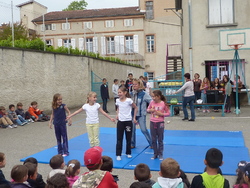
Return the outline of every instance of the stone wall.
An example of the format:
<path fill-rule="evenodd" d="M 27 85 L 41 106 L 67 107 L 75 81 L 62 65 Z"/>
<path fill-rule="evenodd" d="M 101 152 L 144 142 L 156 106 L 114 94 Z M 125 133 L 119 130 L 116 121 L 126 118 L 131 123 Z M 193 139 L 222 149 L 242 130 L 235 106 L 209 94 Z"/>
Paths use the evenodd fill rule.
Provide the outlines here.
<path fill-rule="evenodd" d="M 133 72 L 134 76 L 137 77 L 143 75 L 144 69 L 110 62 L 87 57 L 71 55 L 58 54 L 46 52 L 42 52 L 27 50 L 5 48 L 1 47 L 0 50 L 0 92 L 1 90 L 0 106 L 5 106 L 6 110 L 10 104 L 16 104 L 22 101 L 26 110 L 32 101 L 37 101 L 41 110 L 50 111 L 51 107 L 52 98 L 55 93 L 61 93 L 63 97 L 63 102 L 67 104 L 69 108 L 79 107 L 85 103 L 87 94 L 91 89 L 91 71 L 92 71 L 101 78 L 106 77 L 109 83 L 110 94 L 112 98 L 111 90 L 114 78 L 125 80 L 128 72 Z"/>

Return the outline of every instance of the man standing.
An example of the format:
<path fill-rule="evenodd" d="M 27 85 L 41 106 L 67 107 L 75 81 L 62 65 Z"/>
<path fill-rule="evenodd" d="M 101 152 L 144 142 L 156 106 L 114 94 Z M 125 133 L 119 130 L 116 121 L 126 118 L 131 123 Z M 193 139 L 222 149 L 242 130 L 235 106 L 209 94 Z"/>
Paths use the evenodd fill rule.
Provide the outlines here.
<path fill-rule="evenodd" d="M 103 78 L 103 83 L 100 88 L 101 95 L 103 103 L 103 109 L 106 113 L 110 113 L 107 111 L 107 102 L 109 98 L 109 91 L 106 78 Z"/>

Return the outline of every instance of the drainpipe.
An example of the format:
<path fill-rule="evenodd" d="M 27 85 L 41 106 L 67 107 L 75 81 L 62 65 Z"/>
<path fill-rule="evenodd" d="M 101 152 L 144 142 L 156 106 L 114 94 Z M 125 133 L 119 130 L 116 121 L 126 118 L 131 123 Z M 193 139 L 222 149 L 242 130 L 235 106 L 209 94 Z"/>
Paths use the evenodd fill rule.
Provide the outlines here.
<path fill-rule="evenodd" d="M 189 21 L 189 65 L 190 75 L 193 75 L 193 51 L 192 36 L 192 12 L 191 14 L 192 9 L 192 5 L 191 0 L 188 1 L 188 5 Z"/>

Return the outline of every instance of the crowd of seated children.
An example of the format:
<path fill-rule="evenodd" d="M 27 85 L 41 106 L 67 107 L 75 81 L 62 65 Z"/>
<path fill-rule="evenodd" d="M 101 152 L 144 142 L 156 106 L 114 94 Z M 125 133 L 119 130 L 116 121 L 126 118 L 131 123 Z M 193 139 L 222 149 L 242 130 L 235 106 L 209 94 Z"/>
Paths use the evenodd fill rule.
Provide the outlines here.
<path fill-rule="evenodd" d="M 0 107 L 0 124 L 1 128 L 17 128 L 17 125 L 16 125 L 11 121 L 7 115 L 5 107 L 1 106 Z"/>
<path fill-rule="evenodd" d="M 9 117 L 11 121 L 17 125 L 23 126 L 27 124 L 28 124 L 28 120 L 27 122 L 23 117 L 16 114 L 15 110 L 15 106 L 16 105 L 13 104 L 9 105 L 8 117 Z"/>

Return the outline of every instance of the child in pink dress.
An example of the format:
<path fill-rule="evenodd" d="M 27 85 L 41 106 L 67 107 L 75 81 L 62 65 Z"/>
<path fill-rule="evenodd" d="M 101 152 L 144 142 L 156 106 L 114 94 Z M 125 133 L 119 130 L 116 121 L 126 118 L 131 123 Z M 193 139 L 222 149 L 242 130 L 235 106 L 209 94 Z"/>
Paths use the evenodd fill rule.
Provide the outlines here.
<path fill-rule="evenodd" d="M 158 156 L 160 160 L 163 160 L 163 149 L 164 129 L 164 117 L 166 117 L 170 115 L 170 111 L 167 105 L 166 104 L 166 99 L 160 90 L 154 90 L 152 93 L 152 99 L 153 99 L 150 103 L 148 107 L 147 112 L 151 113 L 150 122 L 150 130 L 152 141 L 152 145 L 154 152 L 154 154 L 152 158 L 150 159 L 156 159 Z"/>

